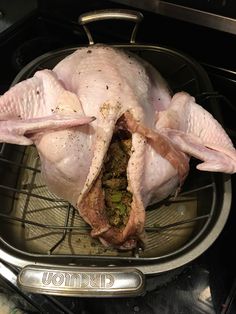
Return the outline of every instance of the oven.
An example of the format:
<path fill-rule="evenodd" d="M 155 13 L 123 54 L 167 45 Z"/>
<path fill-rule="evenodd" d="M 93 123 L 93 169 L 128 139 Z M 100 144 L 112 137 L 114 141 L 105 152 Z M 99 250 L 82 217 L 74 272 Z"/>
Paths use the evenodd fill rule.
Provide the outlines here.
<path fill-rule="evenodd" d="M 48 191 L 40 175 L 40 163 L 34 147 L 26 148 L 3 144 L 0 153 L 1 173 L 0 192 L 1 198 L 1 280 L 6 290 L 18 296 L 18 302 L 25 311 L 48 313 L 118 313 L 122 312 L 135 313 L 233 313 L 235 288 L 234 271 L 235 252 L 232 241 L 235 232 L 234 193 L 235 186 L 234 177 L 220 174 L 202 174 L 194 170 L 196 163 L 192 160 L 190 174 L 179 196 L 147 209 L 146 231 L 148 236 L 148 245 L 144 251 L 141 247 L 127 253 L 106 249 L 89 237 L 89 230 L 71 205 L 57 198 Z M 4 3 L 1 16 L 2 21 L 8 20 L 8 13 L 12 18 L 13 23 L 2 23 L 1 42 L 1 94 L 16 83 L 33 75 L 35 71 L 45 68 L 51 68 L 60 60 L 80 46 L 101 42 L 120 47 L 137 54 L 155 65 L 165 77 L 174 91 L 185 90 L 196 97 L 197 101 L 217 118 L 235 143 L 234 107 L 235 79 L 234 45 L 236 29 L 232 1 L 202 1 L 198 5 L 183 1 L 177 4 L 173 1 L 146 1 L 138 4 L 133 1 L 88 1 L 84 3 L 57 1 L 40 1 L 21 6 L 19 0 L 13 8 Z M 19 16 L 14 12 L 19 8 Z"/>

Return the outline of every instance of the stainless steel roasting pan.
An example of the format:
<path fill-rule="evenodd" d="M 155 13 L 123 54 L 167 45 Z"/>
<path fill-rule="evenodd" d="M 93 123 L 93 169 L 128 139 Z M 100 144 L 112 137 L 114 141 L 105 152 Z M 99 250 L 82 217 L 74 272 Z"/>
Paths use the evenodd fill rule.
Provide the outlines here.
<path fill-rule="evenodd" d="M 201 172 L 195 169 L 197 161 L 191 159 L 191 170 L 180 194 L 175 200 L 171 198 L 147 209 L 146 225 L 147 241 L 145 250 L 138 248 L 130 252 L 122 252 L 104 247 L 89 235 L 90 229 L 82 220 L 75 209 L 63 200 L 59 199 L 48 190 L 40 176 L 40 161 L 34 147 L 25 147 L 3 144 L 0 150 L 0 259 L 19 268 L 18 284 L 21 288 L 31 292 L 73 296 L 121 296 L 136 295 L 143 292 L 146 275 L 160 275 L 187 264 L 208 249 L 222 231 L 230 211 L 231 199 L 231 181 L 229 175 Z M 154 65 L 168 82 L 174 92 L 185 90 L 197 98 L 198 102 L 219 119 L 216 109 L 218 105 L 217 100 L 212 95 L 213 89 L 206 73 L 200 65 L 191 58 L 179 52 L 154 45 L 145 45 L 134 43 L 138 23 L 143 19 L 140 13 L 132 11 L 106 10 L 107 11 L 91 12 L 80 17 L 79 22 L 84 26 L 91 45 L 93 40 L 86 23 L 109 18 L 119 18 L 135 22 L 135 27 L 129 44 L 116 44 L 111 46 L 122 48 L 137 54 Z M 60 61 L 78 48 L 74 47 L 45 54 L 27 65 L 16 77 L 12 85 L 31 76 L 38 70 L 53 67 Z"/>

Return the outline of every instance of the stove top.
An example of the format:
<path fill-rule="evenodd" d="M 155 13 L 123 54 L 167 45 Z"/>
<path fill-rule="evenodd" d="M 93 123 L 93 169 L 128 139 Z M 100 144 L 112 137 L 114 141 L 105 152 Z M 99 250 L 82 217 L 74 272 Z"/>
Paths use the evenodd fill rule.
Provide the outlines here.
<path fill-rule="evenodd" d="M 145 295 L 136 298 L 102 299 L 69 298 L 40 296 L 22 293 L 32 306 L 31 311 L 36 313 L 41 310 L 50 313 L 64 313 L 152 313 L 211 314 L 218 313 L 225 314 L 236 313 L 234 298 L 236 291 L 235 269 L 236 252 L 231 240 L 236 238 L 234 223 L 236 220 L 234 208 L 236 204 L 236 193 L 233 193 L 232 209 L 227 223 L 222 233 L 212 246 L 203 254 L 187 266 L 159 276 L 147 278 L 147 287 Z M 156 44 L 175 49 L 193 57 L 204 67 L 210 78 L 215 91 L 224 96 L 220 102 L 220 110 L 225 128 L 236 145 L 235 112 L 236 108 L 234 104 L 236 87 L 236 73 L 232 70 L 236 67 L 235 35 L 178 20 L 149 12 L 143 11 L 145 17 L 137 37 L 137 42 Z M 83 31 L 77 24 L 77 18 L 81 13 L 94 9 L 118 7 L 122 8 L 127 6 L 107 1 L 87 1 L 83 4 L 71 0 L 65 3 L 61 1 L 39 1 L 39 8 L 33 11 L 25 18 L 17 22 L 18 27 L 11 27 L 0 34 L 1 57 L 0 62 L 0 93 L 6 92 L 19 70 L 36 57 L 54 49 L 84 44 L 87 40 Z M 127 42 L 129 37 L 126 26 L 112 24 L 108 26 L 102 23 L 93 29 L 97 41 L 116 42 Z M 232 188 L 235 192 L 236 186 L 235 176 L 232 176 Z M 11 289 L 17 290 L 16 285 L 12 281 Z M 13 275 L 17 273 L 17 269 L 11 269 Z"/>

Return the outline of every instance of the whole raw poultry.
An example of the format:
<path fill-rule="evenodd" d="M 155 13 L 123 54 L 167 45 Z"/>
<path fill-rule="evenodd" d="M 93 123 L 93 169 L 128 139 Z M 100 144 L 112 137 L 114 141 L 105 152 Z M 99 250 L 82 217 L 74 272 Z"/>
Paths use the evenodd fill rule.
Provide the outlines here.
<path fill-rule="evenodd" d="M 157 70 L 145 61 L 129 53 L 104 45 L 96 45 L 86 48 L 81 48 L 61 61 L 53 70 L 37 71 L 33 77 L 14 86 L 0 98 L 0 141 L 24 145 L 35 144 L 41 160 L 43 177 L 50 190 L 76 207 L 83 218 L 92 228 L 91 235 L 100 239 L 102 243 L 123 249 L 129 249 L 135 246 L 138 240 L 144 235 L 145 209 L 148 205 L 163 199 L 180 188 L 189 171 L 189 160 L 191 156 L 203 161 L 196 167 L 200 170 L 232 173 L 236 172 L 236 152 L 228 136 L 213 116 L 196 103 L 194 98 L 182 91 L 172 96 L 166 83 Z"/>

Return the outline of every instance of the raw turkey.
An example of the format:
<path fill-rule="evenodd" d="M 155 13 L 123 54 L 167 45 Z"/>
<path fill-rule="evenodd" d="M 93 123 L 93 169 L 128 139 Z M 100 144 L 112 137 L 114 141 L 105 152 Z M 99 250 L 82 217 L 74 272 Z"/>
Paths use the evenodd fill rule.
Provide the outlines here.
<path fill-rule="evenodd" d="M 193 97 L 183 91 L 172 95 L 165 81 L 153 66 L 132 54 L 104 45 L 94 45 L 89 47 L 81 48 L 61 61 L 53 70 L 37 71 L 33 77 L 14 86 L 0 98 L 0 141 L 23 145 L 34 144 L 37 148 L 41 161 L 43 177 L 50 190 L 76 207 L 82 217 L 92 227 L 91 236 L 98 238 L 105 245 L 123 249 L 132 249 L 144 236 L 145 209 L 148 205 L 161 200 L 180 189 L 189 171 L 189 160 L 191 156 L 203 161 L 196 166 L 200 170 L 236 173 L 236 152 L 231 141 L 221 126 L 209 113 L 196 103 Z"/>

